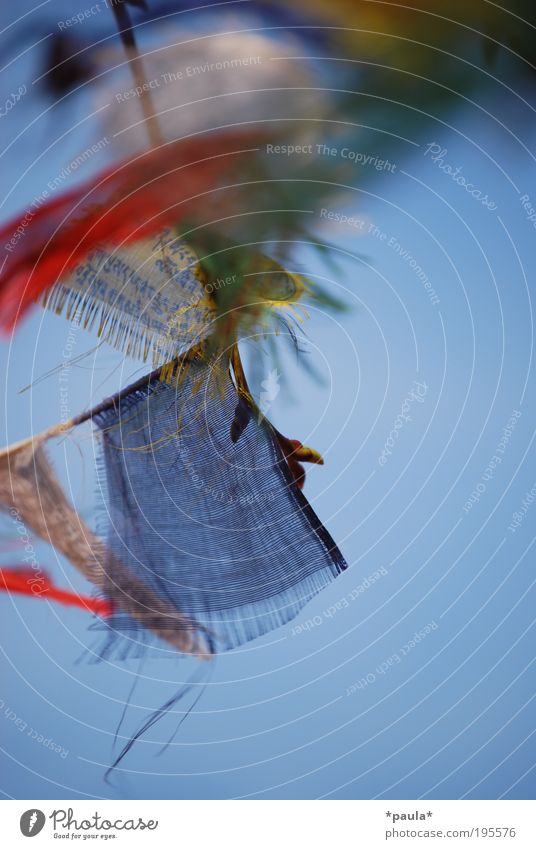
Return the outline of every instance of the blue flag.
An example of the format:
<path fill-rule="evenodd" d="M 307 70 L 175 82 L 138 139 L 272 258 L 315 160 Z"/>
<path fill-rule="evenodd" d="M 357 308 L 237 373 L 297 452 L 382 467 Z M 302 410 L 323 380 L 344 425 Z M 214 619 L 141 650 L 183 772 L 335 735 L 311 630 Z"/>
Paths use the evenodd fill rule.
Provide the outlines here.
<path fill-rule="evenodd" d="M 107 622 L 110 649 L 115 648 L 119 634 L 132 649 L 147 643 L 155 633 L 164 638 L 174 628 L 196 632 L 209 653 L 230 649 L 282 625 L 297 615 L 306 603 L 348 565 L 294 480 L 272 425 L 252 409 L 237 390 L 227 370 L 206 360 L 194 362 L 175 384 L 153 378 L 145 388 L 122 393 L 122 400 L 93 419 L 100 428 L 103 446 L 102 482 L 106 513 L 107 587 L 105 592 L 116 612 Z M 141 608 L 134 618 L 123 612 L 134 604 Z M 138 590 L 147 587 L 146 599 Z M 137 589 L 132 599 L 131 584 Z"/>

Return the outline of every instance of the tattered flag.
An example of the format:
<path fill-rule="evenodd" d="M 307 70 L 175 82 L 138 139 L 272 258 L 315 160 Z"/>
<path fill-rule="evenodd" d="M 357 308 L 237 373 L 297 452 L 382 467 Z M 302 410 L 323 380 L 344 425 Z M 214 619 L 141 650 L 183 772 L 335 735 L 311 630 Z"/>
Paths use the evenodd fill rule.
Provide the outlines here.
<path fill-rule="evenodd" d="M 118 562 L 154 595 L 167 600 L 211 637 L 216 651 L 235 647 L 287 622 L 346 566 L 344 558 L 297 485 L 276 431 L 264 417 L 259 421 L 253 410 L 236 425 L 236 410 L 248 408 L 222 362 L 201 357 L 191 363 L 175 385 L 155 379 L 144 389 L 124 394 L 120 403 L 99 414 L 95 419 L 101 431 L 103 447 L 102 480 L 105 510 L 105 546 L 111 556 L 104 566 L 111 582 L 105 593 L 116 610 L 106 624 L 112 642 L 122 632 L 135 645 L 140 636 L 140 623 L 125 615 L 114 603 L 123 591 L 113 563 Z M 289 455 L 295 448 L 286 440 Z"/>

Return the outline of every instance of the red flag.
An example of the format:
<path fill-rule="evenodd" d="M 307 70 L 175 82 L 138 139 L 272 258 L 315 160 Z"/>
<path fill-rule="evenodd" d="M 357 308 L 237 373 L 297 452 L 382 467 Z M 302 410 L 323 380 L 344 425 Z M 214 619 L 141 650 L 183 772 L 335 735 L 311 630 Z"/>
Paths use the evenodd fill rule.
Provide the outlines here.
<path fill-rule="evenodd" d="M 235 165 L 242 164 L 252 151 L 252 137 L 243 132 L 210 134 L 178 141 L 144 152 L 105 171 L 87 183 L 57 198 L 42 197 L 33 201 L 25 213 L 8 222 L 0 231 L 0 246 L 4 247 L 5 259 L 0 265 L 0 327 L 9 331 L 38 297 L 70 271 L 95 247 L 105 245 L 121 246 L 153 234 L 188 217 L 192 218 L 202 209 L 210 208 L 210 219 L 215 218 L 215 207 L 224 208 L 229 201 L 229 191 L 211 192 L 217 188 L 217 178 L 225 172 L 227 177 Z"/>
<path fill-rule="evenodd" d="M 49 575 L 41 570 L 37 571 L 24 567 L 17 567 L 0 569 L 0 590 L 31 596 L 37 598 L 46 598 L 68 606 L 75 606 L 104 617 L 110 617 L 114 609 L 109 601 L 82 595 L 56 587 Z"/>

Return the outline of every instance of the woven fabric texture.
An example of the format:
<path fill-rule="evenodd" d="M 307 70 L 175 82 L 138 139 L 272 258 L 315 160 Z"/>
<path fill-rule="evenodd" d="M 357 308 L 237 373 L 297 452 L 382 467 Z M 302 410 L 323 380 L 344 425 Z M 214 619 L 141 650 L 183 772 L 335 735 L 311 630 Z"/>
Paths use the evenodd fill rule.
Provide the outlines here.
<path fill-rule="evenodd" d="M 210 637 L 211 651 L 228 650 L 280 626 L 298 614 L 305 604 L 347 566 L 343 556 L 292 479 L 274 431 L 266 420 L 259 421 L 239 396 L 227 370 L 204 363 L 192 366 L 177 387 L 155 380 L 146 389 L 126 396 L 116 408 L 105 411 L 96 418 L 103 441 L 102 483 L 106 518 L 105 543 L 112 555 L 105 566 L 109 577 L 107 595 L 119 608 L 108 623 L 111 641 L 120 632 L 133 642 L 144 637 L 140 623 L 120 611 L 126 607 L 120 596 L 129 589 L 114 569 L 114 562 L 121 562 L 128 572 Z"/>

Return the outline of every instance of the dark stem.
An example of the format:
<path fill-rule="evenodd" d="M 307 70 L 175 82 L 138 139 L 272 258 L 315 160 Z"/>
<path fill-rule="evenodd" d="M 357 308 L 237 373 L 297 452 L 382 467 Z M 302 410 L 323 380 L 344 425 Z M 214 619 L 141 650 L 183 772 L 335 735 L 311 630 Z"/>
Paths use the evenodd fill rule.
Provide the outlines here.
<path fill-rule="evenodd" d="M 130 65 L 135 84 L 141 91 L 140 100 L 145 120 L 145 124 L 151 145 L 156 146 L 162 145 L 164 141 L 159 128 L 151 93 L 149 88 L 145 86 L 146 81 L 143 66 L 143 62 L 138 50 L 130 16 L 125 2 L 115 1 L 111 6 L 116 22 L 119 34 L 127 56 L 130 60 Z"/>

